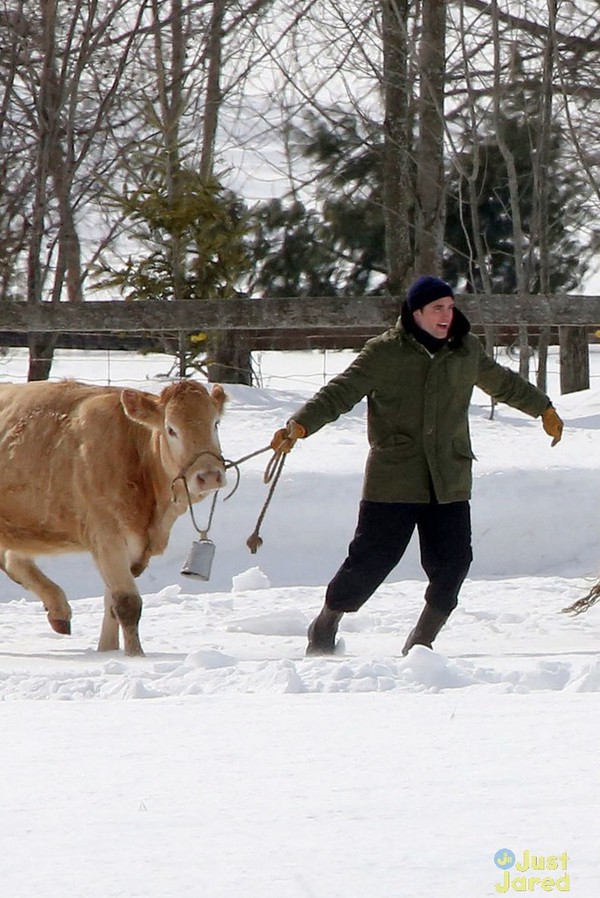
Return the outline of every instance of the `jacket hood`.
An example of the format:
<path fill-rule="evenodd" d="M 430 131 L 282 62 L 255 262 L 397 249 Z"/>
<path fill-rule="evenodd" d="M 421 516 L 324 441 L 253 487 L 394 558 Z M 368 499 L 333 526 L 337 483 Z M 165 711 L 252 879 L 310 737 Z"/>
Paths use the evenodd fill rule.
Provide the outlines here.
<path fill-rule="evenodd" d="M 448 342 L 449 348 L 455 349 L 461 346 L 463 338 L 469 333 L 471 328 L 470 323 L 466 316 L 455 306 L 451 325 L 448 338 Z M 418 335 L 420 329 L 414 320 L 413 314 L 408 307 L 406 300 L 402 303 L 401 312 L 396 325 L 414 336 Z"/>

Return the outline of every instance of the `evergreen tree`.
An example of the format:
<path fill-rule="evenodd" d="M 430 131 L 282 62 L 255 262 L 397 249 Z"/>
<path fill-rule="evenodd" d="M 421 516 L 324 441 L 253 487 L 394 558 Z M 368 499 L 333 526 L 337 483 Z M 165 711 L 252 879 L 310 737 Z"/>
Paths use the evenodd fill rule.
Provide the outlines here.
<path fill-rule="evenodd" d="M 135 190 L 126 192 L 115 201 L 132 223 L 130 238 L 138 241 L 147 251 L 130 257 L 124 265 L 112 264 L 105 260 L 100 272 L 99 286 L 119 288 L 129 300 L 152 299 L 169 300 L 174 298 L 172 254 L 175 241 L 184 245 L 184 269 L 182 299 L 221 298 L 235 296 L 240 279 L 248 264 L 246 240 L 247 228 L 245 207 L 238 198 L 215 180 L 206 185 L 195 171 L 183 168 L 179 174 L 180 184 L 179 199 L 175 204 L 169 199 L 164 181 L 159 173 Z"/>
<path fill-rule="evenodd" d="M 260 234 L 253 247 L 257 275 L 253 286 L 263 295 L 360 295 L 381 293 L 385 288 L 384 218 L 381 200 L 383 180 L 383 140 L 377 128 L 346 114 L 334 116 L 333 111 L 326 119 L 309 118 L 305 130 L 296 132 L 296 152 L 311 162 L 315 189 L 314 207 L 294 201 L 274 200 L 255 209 L 256 232 Z M 580 282 L 593 252 L 581 229 L 582 197 L 586 192 L 583 180 L 565 167 L 560 133 L 555 133 L 550 156 L 549 233 L 552 291 L 573 289 Z M 513 293 L 516 285 L 512 226 L 506 166 L 491 127 L 479 146 L 479 171 L 475 184 L 478 218 L 494 292 Z M 467 144 L 461 156 L 461 169 L 451 169 L 447 181 L 447 210 L 444 245 L 444 275 L 454 287 L 482 291 L 482 281 L 475 253 L 468 190 L 464 173 L 472 170 L 474 149 Z M 539 291 L 539 255 L 535 244 L 533 156 L 536 140 L 536 119 L 512 112 L 503 121 L 507 139 L 514 155 L 520 183 L 520 206 L 527 247 L 532 259 L 531 292 Z"/>
<path fill-rule="evenodd" d="M 357 118 L 341 113 L 326 122 L 313 116 L 308 118 L 305 130 L 295 129 L 293 133 L 295 152 L 311 164 L 315 191 L 313 208 L 294 197 L 274 200 L 257 207 L 254 214 L 256 229 L 254 256 L 257 265 L 253 290 L 264 295 L 312 296 L 377 294 L 382 291 L 385 275 L 384 219 L 381 201 L 382 189 L 382 145 L 366 123 L 360 129 Z"/>
<path fill-rule="evenodd" d="M 488 269 L 493 293 L 515 293 L 516 283 L 509 187 L 506 165 L 494 134 L 490 133 L 482 139 L 477 149 L 468 146 L 461 155 L 460 166 L 451 172 L 448 183 L 444 265 L 444 274 L 453 285 L 464 281 L 473 292 L 483 292 L 483 282 L 479 261 L 472 250 L 475 245 L 468 184 L 465 173 L 477 170 L 474 186 L 477 208 L 477 219 L 485 250 L 484 263 Z M 581 224 L 582 197 L 586 192 L 584 183 L 571 171 L 565 170 L 560 133 L 554 132 L 545 177 L 549 179 L 548 209 L 549 281 L 550 292 L 568 291 L 578 285 L 587 267 L 590 249 L 586 247 L 578 230 Z M 523 115 L 509 113 L 500 123 L 506 143 L 514 157 L 519 179 L 519 204 L 527 252 L 531 260 L 529 290 L 534 293 L 539 291 L 539 253 L 536 246 L 533 159 L 536 143 L 536 120 Z M 478 164 L 474 165 L 474 153 L 478 153 Z"/>
<path fill-rule="evenodd" d="M 337 295 L 336 274 L 337 270 L 336 259 L 331 250 L 331 239 L 327 225 L 316 211 L 307 209 L 305 205 L 293 200 L 288 204 L 277 198 L 259 206 L 254 213 L 254 233 L 253 256 L 256 266 L 256 273 L 253 283 L 253 292 L 275 297 L 330 296 Z"/>
<path fill-rule="evenodd" d="M 183 167 L 178 173 L 179 187 L 175 203 L 169 196 L 165 176 L 157 170 L 136 188 L 116 198 L 115 203 L 131 222 L 130 239 L 138 241 L 143 250 L 132 255 L 123 263 L 105 258 L 96 271 L 95 282 L 98 288 L 118 288 L 127 300 L 153 300 L 230 298 L 236 296 L 249 267 L 248 224 L 246 208 L 237 196 L 222 187 L 216 179 L 205 183 L 196 171 Z M 206 371 L 212 363 L 212 355 L 221 336 L 217 334 L 210 340 L 203 334 L 193 334 L 180 344 L 177 356 L 180 371 L 184 372 L 189 367 Z M 175 284 L 175 271 L 179 272 L 180 280 Z"/>

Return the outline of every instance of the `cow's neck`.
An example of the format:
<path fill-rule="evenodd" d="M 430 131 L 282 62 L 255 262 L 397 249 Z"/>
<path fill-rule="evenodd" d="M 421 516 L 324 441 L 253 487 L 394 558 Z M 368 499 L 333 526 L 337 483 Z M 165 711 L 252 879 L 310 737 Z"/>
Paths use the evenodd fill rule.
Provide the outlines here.
<path fill-rule="evenodd" d="M 176 519 L 188 509 L 187 493 L 181 480 L 175 480 L 179 472 L 173 464 L 169 454 L 165 451 L 161 434 L 153 434 L 153 443 L 151 455 L 154 469 L 152 479 L 155 497 L 154 511 L 149 529 L 150 543 L 152 554 L 160 554 L 166 547 L 170 531 Z"/>

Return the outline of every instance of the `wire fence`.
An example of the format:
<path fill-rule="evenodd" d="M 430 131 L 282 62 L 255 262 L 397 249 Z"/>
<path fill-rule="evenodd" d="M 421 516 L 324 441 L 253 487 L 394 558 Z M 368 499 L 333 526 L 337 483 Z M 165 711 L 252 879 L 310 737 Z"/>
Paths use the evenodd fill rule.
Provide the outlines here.
<path fill-rule="evenodd" d="M 141 353 L 119 350 L 98 350 L 56 349 L 49 380 L 73 378 L 85 383 L 112 385 L 128 384 L 148 389 L 153 384 L 160 384 L 177 376 L 172 356 L 153 352 Z M 351 350 L 314 350 L 262 351 L 252 353 L 253 386 L 263 389 L 315 390 L 346 368 L 358 353 Z M 21 383 L 27 381 L 29 356 L 27 348 L 4 349 L 0 354 L 0 383 Z M 558 347 L 550 347 L 548 358 L 548 390 L 556 393 L 560 368 Z M 495 354 L 499 363 L 516 371 L 519 364 L 518 354 L 501 346 Z M 531 357 L 530 378 L 535 383 L 537 371 L 537 354 Z M 591 365 L 590 378 L 592 385 L 600 379 L 600 367 Z M 600 345 L 589 345 L 590 354 L 600 355 Z"/>
<path fill-rule="evenodd" d="M 124 382 L 146 388 L 153 383 L 159 383 L 176 377 L 172 356 L 156 353 L 138 353 L 130 351 L 57 349 L 54 354 L 49 380 L 73 378 L 82 382 L 109 385 L 118 385 Z M 255 386 L 264 389 L 317 389 L 346 367 L 357 354 L 351 350 L 299 350 L 275 352 L 260 351 L 252 354 L 252 367 Z M 27 381 L 29 362 L 29 354 L 26 348 L 5 349 L 0 355 L 0 383 L 22 383 Z"/>

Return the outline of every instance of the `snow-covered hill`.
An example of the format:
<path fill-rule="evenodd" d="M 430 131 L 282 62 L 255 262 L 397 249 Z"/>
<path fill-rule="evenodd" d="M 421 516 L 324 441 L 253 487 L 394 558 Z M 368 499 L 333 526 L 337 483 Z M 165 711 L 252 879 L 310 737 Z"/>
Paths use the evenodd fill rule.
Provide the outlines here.
<path fill-rule="evenodd" d="M 2 701 L 0 875 L 5 894 L 19 898 L 231 898 L 234 894 L 254 898 L 476 898 L 514 892 L 568 891 L 578 898 L 596 898 L 600 883 L 595 827 L 600 807 L 596 752 L 600 730 L 600 606 L 575 619 L 560 610 L 583 594 L 600 571 L 600 384 L 566 398 L 549 389 L 566 424 L 563 441 L 553 450 L 539 423 L 501 406 L 491 422 L 485 397 L 476 393 L 470 418 L 477 461 L 473 510 L 475 561 L 454 615 L 431 652 L 417 647 L 404 659 L 399 649 L 422 604 L 423 582 L 416 546 L 362 611 L 341 623 L 345 652 L 333 658 L 305 658 L 305 627 L 322 603 L 324 586 L 343 558 L 355 524 L 366 447 L 363 406 L 298 446 L 290 455 L 261 531 L 265 543 L 255 556 L 245 547 L 267 492 L 261 476 L 268 454 L 243 464 L 239 487 L 229 500 L 218 503 L 211 535 L 217 548 L 210 582 L 185 579 L 179 569 L 196 534 L 188 516 L 176 524 L 166 556 L 153 562 L 141 581 L 145 604 L 141 630 L 145 659 L 95 653 L 102 609 L 100 580 L 84 555 L 54 559 L 43 565 L 67 592 L 74 608 L 73 636 L 53 634 L 38 601 L 4 578 L 0 595 L 0 697 Z M 295 378 L 305 364 L 318 371 L 316 357 L 279 356 L 258 390 L 234 386 L 220 434 L 225 455 L 233 460 L 268 444 L 270 437 L 312 391 L 312 381 Z M 506 870 L 493 859 L 504 848 L 522 859 L 567 856 L 566 869 Z M 161 389 L 150 361 L 142 384 L 138 359 L 131 367 L 112 359 L 111 380 Z M 65 354 L 55 373 L 99 380 L 96 357 Z M 17 376 L 6 363 L 2 375 Z"/>

